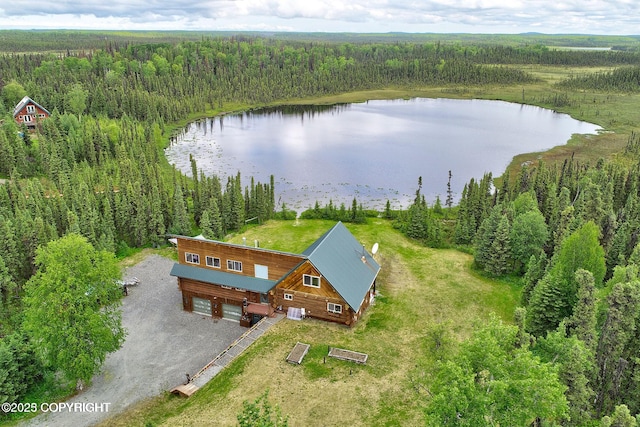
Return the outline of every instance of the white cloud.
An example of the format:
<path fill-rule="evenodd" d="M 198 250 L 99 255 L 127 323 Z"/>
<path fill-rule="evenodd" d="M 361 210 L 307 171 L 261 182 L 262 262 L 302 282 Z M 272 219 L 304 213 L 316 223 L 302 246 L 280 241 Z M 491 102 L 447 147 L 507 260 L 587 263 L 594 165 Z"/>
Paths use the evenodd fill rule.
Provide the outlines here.
<path fill-rule="evenodd" d="M 210 30 L 349 31 L 383 32 L 388 31 L 423 32 L 469 32 L 488 33 L 537 31 L 555 33 L 631 34 L 640 32 L 640 2 L 633 0 L 425 0 L 169 0 L 30 0 L 28 9 L 24 7 L 24 1 L 18 0 L 3 5 L 0 9 L 0 28 L 194 29 Z"/>

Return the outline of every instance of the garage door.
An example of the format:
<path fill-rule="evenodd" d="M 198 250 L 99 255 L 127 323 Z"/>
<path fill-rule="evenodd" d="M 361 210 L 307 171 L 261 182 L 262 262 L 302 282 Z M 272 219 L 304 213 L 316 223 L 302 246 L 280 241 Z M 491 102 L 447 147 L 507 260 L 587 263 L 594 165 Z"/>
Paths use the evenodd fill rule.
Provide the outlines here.
<path fill-rule="evenodd" d="M 229 304 L 222 304 L 223 315 L 222 317 L 226 319 L 236 320 L 239 321 L 242 316 L 242 307 L 240 306 Z"/>
<path fill-rule="evenodd" d="M 193 296 L 192 300 L 193 308 L 193 312 L 204 315 L 211 316 L 211 301 L 207 299 L 198 298 Z"/>

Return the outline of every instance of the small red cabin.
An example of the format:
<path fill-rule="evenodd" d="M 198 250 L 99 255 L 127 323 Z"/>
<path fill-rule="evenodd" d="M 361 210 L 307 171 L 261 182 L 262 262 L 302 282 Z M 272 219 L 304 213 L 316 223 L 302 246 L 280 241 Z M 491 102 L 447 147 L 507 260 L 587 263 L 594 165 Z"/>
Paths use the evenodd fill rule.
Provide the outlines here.
<path fill-rule="evenodd" d="M 16 121 L 19 125 L 25 124 L 28 129 L 35 129 L 38 122 L 47 118 L 50 116 L 50 112 L 27 96 L 25 96 L 16 106 L 14 109 L 13 116 Z"/>

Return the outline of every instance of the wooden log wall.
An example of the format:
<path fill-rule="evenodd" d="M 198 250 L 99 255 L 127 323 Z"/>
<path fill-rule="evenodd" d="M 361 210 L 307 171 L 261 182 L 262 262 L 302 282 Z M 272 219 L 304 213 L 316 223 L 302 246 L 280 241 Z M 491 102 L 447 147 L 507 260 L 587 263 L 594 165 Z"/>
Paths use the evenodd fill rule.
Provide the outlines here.
<path fill-rule="evenodd" d="M 301 255 L 291 254 L 246 246 L 233 245 L 220 242 L 178 237 L 178 259 L 180 264 L 191 265 L 248 276 L 255 277 L 255 264 L 268 266 L 268 280 L 277 280 L 289 272 L 305 258 Z M 227 269 L 227 260 L 242 261 L 242 272 Z M 220 268 L 206 266 L 206 256 L 220 258 L 221 262 Z M 199 254 L 199 264 L 187 263 L 185 256 L 186 252 Z"/>
<path fill-rule="evenodd" d="M 339 298 L 329 298 L 322 296 L 308 294 L 304 292 L 295 291 L 276 288 L 274 301 L 278 308 L 280 307 L 286 313 L 289 307 L 301 308 L 305 308 L 306 316 L 309 317 L 335 322 L 347 325 L 353 324 L 353 311 L 343 299 Z M 333 313 L 327 311 L 327 303 L 342 304 L 342 313 Z M 284 300 L 284 293 L 288 293 L 293 295 L 293 300 Z"/>
<path fill-rule="evenodd" d="M 282 280 L 277 287 L 280 289 L 284 289 L 290 291 L 296 291 L 327 298 L 342 299 L 338 293 L 325 278 L 321 276 L 320 272 L 315 268 L 311 262 L 307 260 L 299 267 Z M 303 275 L 320 276 L 320 287 L 318 288 L 303 285 Z"/>

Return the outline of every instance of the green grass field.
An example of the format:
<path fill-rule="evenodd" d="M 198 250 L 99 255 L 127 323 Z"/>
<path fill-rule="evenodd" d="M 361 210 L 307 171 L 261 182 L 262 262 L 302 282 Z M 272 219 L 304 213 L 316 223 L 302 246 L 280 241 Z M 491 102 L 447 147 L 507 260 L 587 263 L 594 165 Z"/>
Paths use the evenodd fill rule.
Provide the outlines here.
<path fill-rule="evenodd" d="M 379 297 L 353 329 L 310 319 L 300 322 L 285 320 L 278 324 L 195 395 L 187 400 L 166 394 L 138 405 L 127 412 L 102 424 L 112 426 L 149 425 L 235 425 L 244 400 L 254 400 L 268 388 L 271 403 L 279 405 L 284 414 L 289 414 L 291 426 L 312 425 L 421 425 L 423 399 L 411 385 L 411 377 L 433 359 L 431 336 L 437 335 L 437 331 L 446 330 L 454 341 L 468 337 L 474 323 L 486 320 L 491 311 L 510 322 L 521 291 L 517 285 L 486 279 L 471 269 L 472 256 L 453 250 L 436 250 L 423 247 L 403 236 L 386 220 L 370 219 L 368 224 L 347 226 L 367 248 L 379 241 L 380 249 L 376 257 L 383 266 L 377 283 Z M 249 241 L 259 239 L 262 247 L 293 252 L 301 252 L 334 223 L 330 221 L 300 220 L 296 221 L 272 221 L 235 236 L 230 240 L 241 244 L 243 236 Z M 328 345 L 368 353 L 368 363 L 364 366 L 327 358 Z M 289 365 L 284 359 L 297 341 L 311 344 L 311 349 L 301 366 Z"/>

